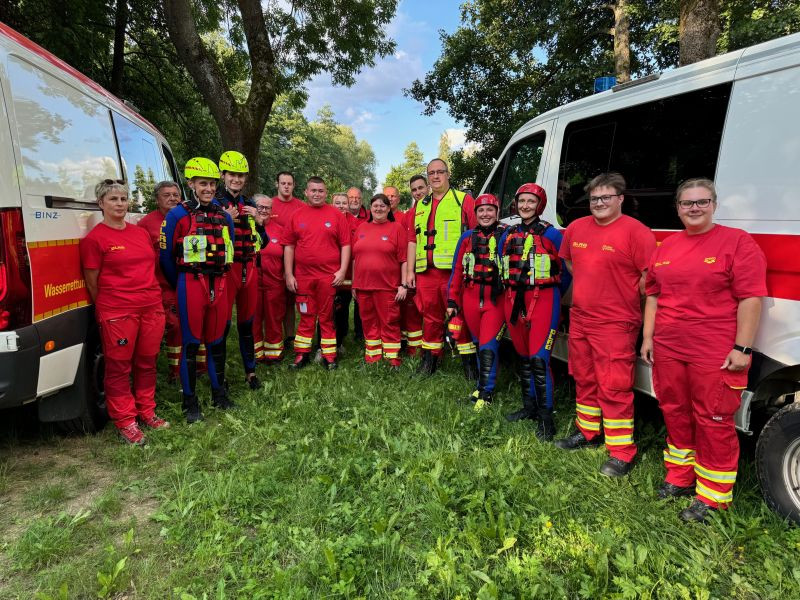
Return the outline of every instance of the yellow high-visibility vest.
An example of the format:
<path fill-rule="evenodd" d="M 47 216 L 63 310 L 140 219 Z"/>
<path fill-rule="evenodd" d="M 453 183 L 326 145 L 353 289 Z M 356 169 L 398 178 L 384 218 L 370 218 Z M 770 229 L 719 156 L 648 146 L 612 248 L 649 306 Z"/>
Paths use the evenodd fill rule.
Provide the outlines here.
<path fill-rule="evenodd" d="M 452 264 L 458 241 L 463 231 L 462 216 L 462 207 L 466 193 L 450 188 L 438 203 L 434 217 L 434 224 L 432 232 L 427 229 L 433 202 L 431 194 L 415 205 L 415 213 L 416 253 L 415 272 L 424 272 L 427 267 L 427 251 L 432 249 L 433 264 L 435 268 L 448 270 L 452 269 Z"/>

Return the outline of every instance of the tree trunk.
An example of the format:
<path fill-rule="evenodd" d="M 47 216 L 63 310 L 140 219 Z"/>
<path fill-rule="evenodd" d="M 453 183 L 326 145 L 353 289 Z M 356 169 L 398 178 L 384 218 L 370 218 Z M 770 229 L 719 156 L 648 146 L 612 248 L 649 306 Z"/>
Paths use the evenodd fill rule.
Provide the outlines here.
<path fill-rule="evenodd" d="M 716 46 L 721 30 L 719 14 L 719 0 L 681 0 L 680 5 L 679 40 L 679 66 L 690 64 L 716 55 Z"/>
<path fill-rule="evenodd" d="M 614 43 L 614 51 L 615 73 L 617 82 L 622 83 L 630 80 L 630 54 L 629 31 L 628 0 L 618 0 L 613 6 L 614 20 L 615 22 L 613 31 Z"/>
<path fill-rule="evenodd" d="M 114 26 L 115 30 L 114 37 L 113 57 L 109 91 L 116 96 L 121 96 L 124 70 L 124 61 L 125 39 L 129 13 L 127 0 L 117 0 Z"/>
<path fill-rule="evenodd" d="M 192 77 L 207 105 L 217 125 L 223 145 L 221 151 L 234 150 L 242 152 L 248 159 L 250 170 L 246 192 L 250 194 L 259 187 L 259 154 L 261 138 L 276 96 L 274 57 L 263 14 L 259 0 L 237 0 L 247 43 L 251 66 L 250 91 L 243 105 L 237 102 L 218 64 L 201 40 L 196 28 L 189 0 L 164 0 L 165 14 L 170 37 L 181 61 Z"/>

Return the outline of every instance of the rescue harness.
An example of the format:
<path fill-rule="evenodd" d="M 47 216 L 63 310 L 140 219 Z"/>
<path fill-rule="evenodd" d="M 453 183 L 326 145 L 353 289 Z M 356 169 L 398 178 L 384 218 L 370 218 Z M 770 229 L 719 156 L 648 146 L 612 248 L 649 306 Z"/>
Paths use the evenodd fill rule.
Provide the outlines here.
<path fill-rule="evenodd" d="M 190 218 L 190 226 L 186 233 L 175 240 L 175 246 L 176 266 L 178 271 L 198 275 L 218 276 L 227 271 L 232 260 L 234 252 L 227 221 L 221 209 L 213 204 L 203 207 L 185 202 L 181 203 Z"/>
<path fill-rule="evenodd" d="M 493 302 L 502 290 L 502 286 L 497 256 L 497 241 L 505 230 L 505 226 L 501 224 L 496 224 L 488 228 L 477 227 L 473 229 L 470 239 L 470 249 L 463 254 L 462 263 L 465 284 L 470 285 L 478 284 L 480 288 L 479 293 L 480 305 L 483 306 L 485 286 L 490 286 L 491 298 Z"/>
<path fill-rule="evenodd" d="M 538 218 L 528 225 L 521 223 L 511 227 L 505 241 L 501 265 L 503 284 L 515 292 L 510 322 L 515 325 L 521 314 L 525 320 L 532 312 L 541 289 L 557 286 L 560 281 L 560 260 L 558 256 L 558 250 L 551 241 L 543 235 L 552 224 Z M 529 306 L 525 306 L 525 292 L 533 290 L 533 297 Z"/>

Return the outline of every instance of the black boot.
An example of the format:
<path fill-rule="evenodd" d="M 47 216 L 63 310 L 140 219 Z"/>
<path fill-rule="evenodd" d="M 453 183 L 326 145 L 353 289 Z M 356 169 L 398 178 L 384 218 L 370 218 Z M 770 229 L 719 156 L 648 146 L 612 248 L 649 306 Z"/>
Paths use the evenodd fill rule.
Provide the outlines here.
<path fill-rule="evenodd" d="M 536 419 L 538 415 L 535 400 L 530 394 L 530 387 L 532 378 L 530 358 L 520 357 L 520 369 L 519 374 L 521 385 L 522 408 L 516 412 L 506 415 L 506 419 L 511 422 L 515 422 L 524 419 Z"/>
<path fill-rule="evenodd" d="M 221 410 L 227 410 L 235 407 L 235 404 L 229 399 L 227 386 L 223 385 L 216 389 L 212 389 L 212 404 L 217 408 Z"/>
<path fill-rule="evenodd" d="M 192 424 L 203 420 L 203 416 L 201 412 L 197 396 L 195 395 L 183 395 L 182 409 L 188 424 Z"/>
<path fill-rule="evenodd" d="M 432 375 L 436 372 L 438 364 L 438 357 L 433 355 L 430 350 L 423 350 L 421 361 L 416 373 L 417 375 L 426 376 Z"/>
<path fill-rule="evenodd" d="M 538 412 L 539 421 L 538 421 L 536 433 L 537 438 L 543 441 L 551 441 L 555 434 L 556 430 L 553 418 L 553 409 L 541 408 Z"/>
<path fill-rule="evenodd" d="M 475 354 L 462 354 L 461 359 L 465 377 L 468 381 L 475 382 L 478 380 L 478 368 Z"/>
<path fill-rule="evenodd" d="M 543 441 L 548 441 L 552 440 L 555 434 L 555 427 L 553 419 L 553 409 L 547 407 L 547 378 L 549 366 L 545 360 L 541 358 L 535 357 L 530 360 L 533 385 L 536 398 L 536 402 L 538 407 L 537 414 L 539 421 L 537 428 L 536 434 L 539 439 Z"/>

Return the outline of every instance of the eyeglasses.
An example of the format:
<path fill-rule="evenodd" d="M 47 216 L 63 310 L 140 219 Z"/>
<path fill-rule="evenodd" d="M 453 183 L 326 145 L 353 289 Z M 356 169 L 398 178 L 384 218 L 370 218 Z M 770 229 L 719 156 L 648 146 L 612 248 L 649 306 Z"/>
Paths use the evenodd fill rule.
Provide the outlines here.
<path fill-rule="evenodd" d="M 708 198 L 692 200 L 679 200 L 677 203 L 681 208 L 688 209 L 695 205 L 700 208 L 706 208 L 712 203 L 712 199 Z"/>
<path fill-rule="evenodd" d="M 104 184 L 109 185 L 117 184 L 121 185 L 125 185 L 125 181 L 121 179 L 104 179 L 103 182 Z"/>
<path fill-rule="evenodd" d="M 271 207 L 265 206 L 257 206 L 256 208 L 257 212 L 261 212 L 266 213 L 271 211 Z"/>
<path fill-rule="evenodd" d="M 589 204 L 602 204 L 606 205 L 609 204 L 612 198 L 618 197 L 622 194 L 612 194 L 614 195 L 592 196 L 589 199 Z"/>
<path fill-rule="evenodd" d="M 437 175 L 443 175 L 449 172 L 445 169 L 441 169 L 437 170 L 430 170 L 426 172 L 429 177 Z"/>

